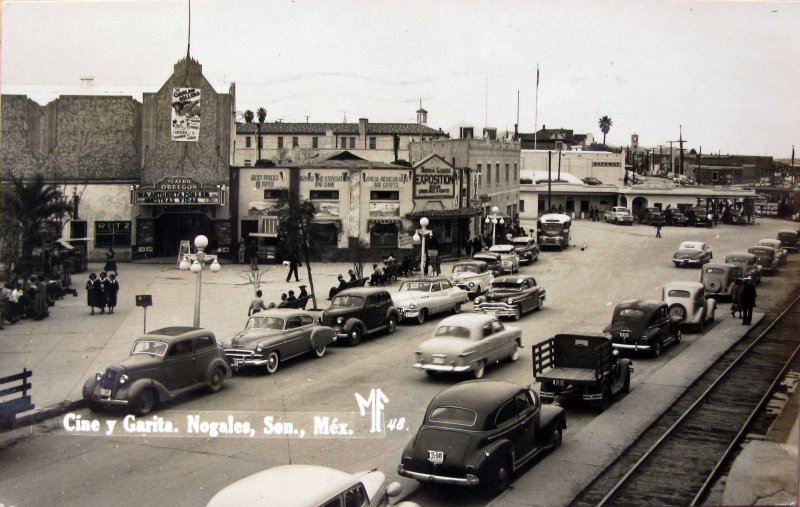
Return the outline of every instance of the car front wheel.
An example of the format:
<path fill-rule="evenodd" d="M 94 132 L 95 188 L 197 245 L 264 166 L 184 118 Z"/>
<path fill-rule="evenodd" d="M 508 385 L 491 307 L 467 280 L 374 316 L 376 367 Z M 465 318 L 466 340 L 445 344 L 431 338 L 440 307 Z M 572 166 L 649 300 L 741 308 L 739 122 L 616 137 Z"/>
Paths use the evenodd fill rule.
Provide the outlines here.
<path fill-rule="evenodd" d="M 424 309 L 421 309 L 417 317 L 417 323 L 419 324 L 423 324 L 426 318 L 427 314 L 427 310 L 423 308 Z"/>
<path fill-rule="evenodd" d="M 224 384 L 225 376 L 225 372 L 222 367 L 218 366 L 212 371 L 208 381 L 209 389 L 212 393 L 219 392 L 222 388 Z"/>
<path fill-rule="evenodd" d="M 521 305 L 516 305 L 514 310 L 514 314 L 513 316 L 514 320 L 520 320 L 522 315 L 522 312 Z"/>
<path fill-rule="evenodd" d="M 390 316 L 387 321 L 386 328 L 387 334 L 392 334 L 395 332 L 397 325 L 397 321 L 395 317 L 394 316 Z"/>
<path fill-rule="evenodd" d="M 265 369 L 268 374 L 274 374 L 278 370 L 280 362 L 280 358 L 278 353 L 275 350 L 269 353 L 267 358 L 267 362 L 265 365 Z"/>
<path fill-rule="evenodd" d="M 144 389 L 136 398 L 133 405 L 134 411 L 137 416 L 146 416 L 151 412 L 155 405 L 155 392 L 151 389 Z"/>
<path fill-rule="evenodd" d="M 660 339 L 655 342 L 653 347 L 652 352 L 653 357 L 657 358 L 660 357 L 662 349 L 662 343 Z"/>
<path fill-rule="evenodd" d="M 314 356 L 317 358 L 321 358 L 325 355 L 326 351 L 326 347 L 325 345 L 314 348 Z"/>
<path fill-rule="evenodd" d="M 559 448 L 563 440 L 562 429 L 560 426 L 556 425 L 551 435 L 551 442 L 552 450 L 555 450 Z"/>
<path fill-rule="evenodd" d="M 473 370 L 473 377 L 476 379 L 480 379 L 484 376 L 485 370 L 485 361 L 479 361 L 475 366 Z"/>
<path fill-rule="evenodd" d="M 351 330 L 348 334 L 349 342 L 349 346 L 354 346 L 358 345 L 362 337 L 362 333 L 360 327 L 356 325 Z"/>

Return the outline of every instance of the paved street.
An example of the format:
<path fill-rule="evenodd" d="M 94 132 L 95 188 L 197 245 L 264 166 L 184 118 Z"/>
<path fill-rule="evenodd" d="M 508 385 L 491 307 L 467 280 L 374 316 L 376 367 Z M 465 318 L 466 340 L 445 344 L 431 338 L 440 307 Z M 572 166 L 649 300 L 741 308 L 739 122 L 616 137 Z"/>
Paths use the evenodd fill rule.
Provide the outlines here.
<path fill-rule="evenodd" d="M 252 421 L 260 434 L 264 416 L 273 415 L 273 421 L 305 421 L 316 415 L 338 414 L 355 428 L 354 438 L 289 438 L 259 434 L 260 438 L 175 435 L 123 436 L 119 429 L 111 436 L 67 433 L 62 416 L 0 434 L 0 465 L 5 472 L 0 480 L 0 503 L 7 505 L 163 505 L 163 491 L 151 485 L 169 484 L 171 502 L 178 505 L 202 505 L 224 485 L 262 469 L 286 463 L 313 463 L 353 471 L 379 467 L 393 480 L 401 480 L 406 493 L 422 505 L 561 505 L 626 443 L 618 432 L 627 432 L 631 440 L 705 365 L 747 329 L 728 315 L 725 302 L 705 336 L 692 332 L 657 360 L 634 357 L 633 391 L 600 417 L 589 410 L 569 409 L 563 448 L 516 478 L 512 489 L 494 500 L 449 489 L 422 487 L 395 474 L 401 450 L 416 429 L 430 397 L 458 380 L 447 376 L 431 380 L 411 366 L 415 347 L 431 334 L 438 318 L 421 325 L 402 325 L 391 337 L 383 334 L 364 340 L 357 348 L 331 347 L 323 359 L 299 358 L 287 363 L 272 377 L 250 371 L 229 380 L 220 394 L 195 394 L 161 408 L 154 415 L 186 425 L 187 415 L 212 420 L 238 419 Z M 708 242 L 720 262 L 726 253 L 744 250 L 761 238 L 772 238 L 787 223 L 764 218 L 758 226 L 705 229 L 663 228 L 661 239 L 655 239 L 653 227 L 636 225 L 632 227 L 577 221 L 573 228 L 575 247 L 563 252 L 544 252 L 538 262 L 521 270 L 534 275 L 547 292 L 545 308 L 509 325 L 522 326 L 524 350 L 519 361 L 487 369 L 486 378 L 532 383 L 530 346 L 558 332 L 599 332 L 610 319 L 614 304 L 629 298 L 660 298 L 660 287 L 669 280 L 699 280 L 698 269 L 675 269 L 669 259 L 681 240 L 694 239 Z M 73 278 L 80 295 L 59 300 L 46 321 L 19 323 L 1 331 L 0 375 L 15 373 L 25 367 L 33 370 L 33 396 L 38 410 L 60 405 L 69 407 L 80 399 L 84 380 L 127 354 L 133 337 L 142 331 L 144 312 L 132 302 L 135 294 L 152 294 L 155 305 L 147 310 L 147 329 L 192 323 L 196 276 L 170 265 L 122 264 L 120 268 L 121 302 L 115 314 L 90 316 L 82 287 L 88 272 Z M 203 272 L 201 324 L 225 339 L 244 325 L 252 288 L 246 281 L 246 266 L 226 264 L 218 274 Z M 794 255 L 787 270 L 759 285 L 759 306 L 770 307 L 797 290 L 798 258 Z M 388 397 L 383 420 L 394 424 L 377 436 L 370 434 L 357 408 L 356 393 L 365 397 L 376 388 Z M 284 283 L 287 267 L 262 265 L 265 300 L 277 300 L 280 292 L 298 285 Z M 337 276 L 351 267 L 345 264 L 313 265 L 316 293 L 325 295 Z M 93 414 L 86 409 L 74 409 L 74 419 L 124 422 L 122 412 Z M 305 267 L 301 269 L 302 284 L 307 282 Z"/>

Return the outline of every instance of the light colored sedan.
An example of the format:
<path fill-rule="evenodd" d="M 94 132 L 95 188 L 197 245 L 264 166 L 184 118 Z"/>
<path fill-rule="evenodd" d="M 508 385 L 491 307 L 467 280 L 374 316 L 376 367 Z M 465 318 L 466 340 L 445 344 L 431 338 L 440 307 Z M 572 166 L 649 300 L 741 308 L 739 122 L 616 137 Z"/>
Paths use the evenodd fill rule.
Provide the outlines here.
<path fill-rule="evenodd" d="M 666 284 L 663 289 L 662 300 L 667 303 L 670 316 L 680 318 L 683 326 L 694 326 L 699 332 L 703 332 L 706 322 L 713 322 L 715 318 L 716 302 L 713 298 L 707 297 L 705 286 L 700 282 L 679 281 Z"/>
<path fill-rule="evenodd" d="M 483 377 L 486 366 L 505 360 L 516 361 L 519 357 L 519 352 L 522 346 L 520 328 L 505 325 L 493 315 L 477 313 L 472 313 L 448 317 L 440 322 L 432 338 L 422 343 L 416 352 L 414 367 L 424 370 L 430 375 L 442 372 L 450 372 L 461 373 L 471 371 L 475 378 Z"/>
<path fill-rule="evenodd" d="M 493 276 L 486 262 L 474 260 L 466 260 L 454 264 L 450 278 L 453 285 L 467 291 L 469 296 L 482 295 L 489 286 Z"/>
<path fill-rule="evenodd" d="M 514 245 L 506 244 L 502 244 L 500 245 L 495 245 L 489 248 L 490 252 L 498 253 L 501 255 L 500 260 L 500 270 L 504 273 L 512 274 L 518 271 L 520 260 L 515 248 Z"/>
<path fill-rule="evenodd" d="M 400 320 L 413 319 L 422 324 L 429 315 L 450 311 L 454 313 L 460 313 L 462 305 L 469 300 L 467 291 L 455 286 L 446 278 L 417 278 L 404 281 L 397 292 L 391 295 L 394 307 L 400 312 Z"/>

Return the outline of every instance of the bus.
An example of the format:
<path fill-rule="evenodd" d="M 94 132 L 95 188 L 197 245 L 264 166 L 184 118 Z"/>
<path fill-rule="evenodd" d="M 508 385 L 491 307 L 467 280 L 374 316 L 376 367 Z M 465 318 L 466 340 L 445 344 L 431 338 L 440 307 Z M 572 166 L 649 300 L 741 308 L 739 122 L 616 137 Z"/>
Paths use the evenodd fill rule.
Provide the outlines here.
<path fill-rule="evenodd" d="M 541 247 L 555 246 L 562 250 L 569 246 L 571 222 L 571 216 L 564 214 L 544 214 L 537 221 L 537 241 Z"/>

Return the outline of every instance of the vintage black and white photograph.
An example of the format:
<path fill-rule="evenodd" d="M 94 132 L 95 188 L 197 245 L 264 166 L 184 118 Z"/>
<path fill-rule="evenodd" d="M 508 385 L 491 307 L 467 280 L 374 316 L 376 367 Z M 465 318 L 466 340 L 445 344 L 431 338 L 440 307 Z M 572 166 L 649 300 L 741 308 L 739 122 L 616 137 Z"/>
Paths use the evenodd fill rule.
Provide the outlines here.
<path fill-rule="evenodd" d="M 528 507 L 797 505 L 800 384 L 800 183 L 795 151 L 800 145 L 800 2 L 741 0 L 392 1 L 386 0 L 3 0 L 0 20 L 0 506 Z"/>

